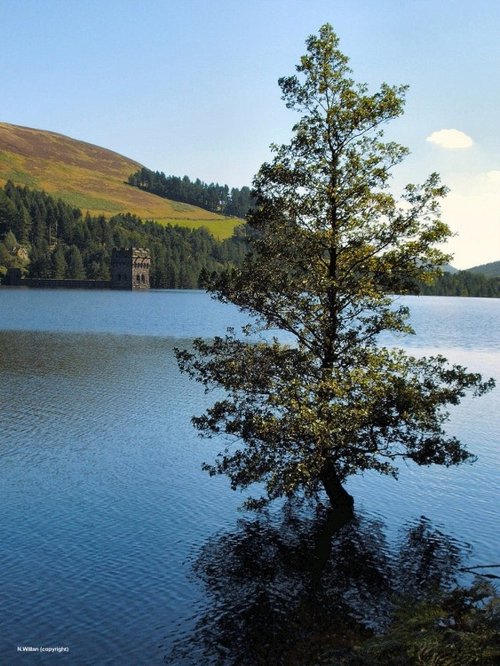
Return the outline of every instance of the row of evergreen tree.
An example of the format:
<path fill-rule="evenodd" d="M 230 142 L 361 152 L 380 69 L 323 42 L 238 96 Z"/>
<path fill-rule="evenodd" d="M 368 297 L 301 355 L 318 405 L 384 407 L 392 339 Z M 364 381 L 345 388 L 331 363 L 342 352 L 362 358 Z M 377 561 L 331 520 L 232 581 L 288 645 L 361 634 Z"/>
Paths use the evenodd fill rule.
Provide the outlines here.
<path fill-rule="evenodd" d="M 458 296 L 491 297 L 496 298 L 500 298 L 500 277 L 491 277 L 478 273 L 467 271 L 460 271 L 456 273 L 445 273 L 431 285 L 420 285 L 420 293 L 431 295 Z"/>
<path fill-rule="evenodd" d="M 243 218 L 245 217 L 253 202 L 250 188 L 245 186 L 240 189 L 236 188 L 229 189 L 228 185 L 220 185 L 216 183 L 207 184 L 199 179 L 192 181 L 187 177 L 167 176 L 162 172 L 154 172 L 144 167 L 128 177 L 129 184 L 161 197 L 197 206 L 215 213 Z"/>
<path fill-rule="evenodd" d="M 237 231 L 233 237 L 222 242 L 217 240 L 204 228 L 193 230 L 181 227 L 163 226 L 153 222 L 144 222 L 130 214 L 119 215 L 107 220 L 104 216 L 91 216 L 43 192 L 17 186 L 9 181 L 0 192 L 0 272 L 4 274 L 9 267 L 20 267 L 26 276 L 59 279 L 109 279 L 110 256 L 113 248 L 126 247 L 144 247 L 150 249 L 152 258 L 150 278 L 152 288 L 197 288 L 204 273 L 218 271 L 224 266 L 240 263 L 246 251 L 244 231 Z"/>
<path fill-rule="evenodd" d="M 192 230 L 181 227 L 163 226 L 153 222 L 144 222 L 130 214 L 119 215 L 107 220 L 104 216 L 91 216 L 43 192 L 17 186 L 9 181 L 0 192 L 0 278 L 10 266 L 21 268 L 26 276 L 59 279 L 109 279 L 111 249 L 118 247 L 145 247 L 150 249 L 152 257 L 151 274 L 151 286 L 157 288 L 197 288 L 201 283 L 204 274 L 219 270 L 228 264 L 239 265 L 247 250 L 244 227 L 240 228 L 233 237 L 222 242 L 218 241 L 205 229 Z M 419 292 L 430 295 L 500 297 L 500 278 L 491 278 L 478 273 L 463 271 L 454 274 L 446 273 L 432 285 L 420 285 Z"/>

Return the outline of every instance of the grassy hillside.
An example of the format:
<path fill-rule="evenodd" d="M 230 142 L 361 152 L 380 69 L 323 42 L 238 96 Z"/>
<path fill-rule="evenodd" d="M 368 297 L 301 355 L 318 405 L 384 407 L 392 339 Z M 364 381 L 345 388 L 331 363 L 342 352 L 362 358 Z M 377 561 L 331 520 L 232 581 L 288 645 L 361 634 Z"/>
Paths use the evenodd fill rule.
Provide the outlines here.
<path fill-rule="evenodd" d="M 484 275 L 488 277 L 500 277 L 500 261 L 493 262 L 477 266 L 467 269 L 468 272 L 478 273 Z"/>
<path fill-rule="evenodd" d="M 0 123 L 0 187 L 9 179 L 16 184 L 42 190 L 94 215 L 103 214 L 108 217 L 121 213 L 130 212 L 144 219 L 154 220 L 163 224 L 175 224 L 191 228 L 206 227 L 219 239 L 228 238 L 241 220 L 221 216 L 190 205 L 168 200 L 132 187 L 126 183 L 127 177 L 142 166 L 138 163 L 107 149 L 51 132 Z"/>

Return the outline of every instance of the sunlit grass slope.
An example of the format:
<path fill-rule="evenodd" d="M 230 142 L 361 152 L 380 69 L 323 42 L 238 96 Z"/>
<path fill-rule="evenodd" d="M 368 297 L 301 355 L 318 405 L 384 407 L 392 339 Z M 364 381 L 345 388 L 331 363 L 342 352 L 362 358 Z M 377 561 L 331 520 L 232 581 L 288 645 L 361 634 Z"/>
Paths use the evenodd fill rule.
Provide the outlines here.
<path fill-rule="evenodd" d="M 241 220 L 220 216 L 190 205 L 168 200 L 127 185 L 127 177 L 143 165 L 110 150 L 47 131 L 0 123 L 0 186 L 10 179 L 16 184 L 42 190 L 94 215 L 103 214 L 108 217 L 121 213 L 129 212 L 147 220 L 154 220 L 160 223 L 185 226 L 191 228 L 205 227 L 220 239 L 229 237 Z"/>

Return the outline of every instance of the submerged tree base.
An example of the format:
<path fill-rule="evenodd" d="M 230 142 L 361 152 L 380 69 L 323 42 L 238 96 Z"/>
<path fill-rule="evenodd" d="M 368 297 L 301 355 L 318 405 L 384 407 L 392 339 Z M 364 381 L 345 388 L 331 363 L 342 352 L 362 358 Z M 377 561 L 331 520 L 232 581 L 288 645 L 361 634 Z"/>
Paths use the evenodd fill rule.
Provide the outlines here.
<path fill-rule="evenodd" d="M 354 499 L 344 488 L 339 478 L 333 465 L 326 464 L 323 468 L 321 475 L 321 481 L 323 485 L 330 502 L 333 509 L 338 509 L 342 511 L 348 510 L 353 511 Z"/>

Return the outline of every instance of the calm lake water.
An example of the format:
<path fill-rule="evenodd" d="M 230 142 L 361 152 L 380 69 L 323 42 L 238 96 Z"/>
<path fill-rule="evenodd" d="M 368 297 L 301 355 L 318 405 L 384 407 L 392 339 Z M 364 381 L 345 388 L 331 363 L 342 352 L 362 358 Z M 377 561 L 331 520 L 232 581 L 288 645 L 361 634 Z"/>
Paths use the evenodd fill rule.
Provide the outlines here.
<path fill-rule="evenodd" d="M 290 624 L 276 626 L 279 608 L 298 609 L 303 569 L 297 565 L 286 579 L 284 571 L 308 542 L 319 543 L 306 518 L 308 507 L 278 507 L 260 521 L 237 511 L 243 495 L 231 491 L 225 478 L 209 478 L 199 467 L 219 450 L 220 442 L 199 440 L 189 421 L 209 403 L 198 385 L 179 374 L 172 351 L 196 336 L 212 336 L 245 322 L 236 310 L 213 301 L 201 291 L 150 291 L 146 293 L 5 289 L 0 289 L 0 481 L 2 508 L 0 523 L 0 663 L 137 664 L 186 663 L 247 663 L 242 656 L 265 618 L 277 643 L 297 630 Z M 468 565 L 499 563 L 500 553 L 498 514 L 500 390 L 476 400 L 467 400 L 453 412 L 449 430 L 461 437 L 479 457 L 475 464 L 452 469 L 403 467 L 399 482 L 370 473 L 351 479 L 347 488 L 355 496 L 358 520 L 334 542 L 329 580 L 356 618 L 356 598 L 381 613 L 381 601 L 360 573 L 375 559 L 385 571 L 411 569 L 411 585 L 417 585 L 415 557 L 433 550 L 448 567 L 458 566 L 458 549 L 468 551 Z M 383 342 L 411 348 L 415 354 L 440 353 L 500 382 L 500 300 L 433 297 L 407 297 L 417 335 L 407 338 L 387 337 Z M 18 652 L 17 646 L 70 648 L 69 654 L 35 656 Z M 247 659 L 251 663 L 277 663 L 270 647 Z M 288 612 L 303 628 L 303 618 Z M 356 556 L 363 564 L 354 574 Z M 347 560 L 350 568 L 338 569 Z"/>

